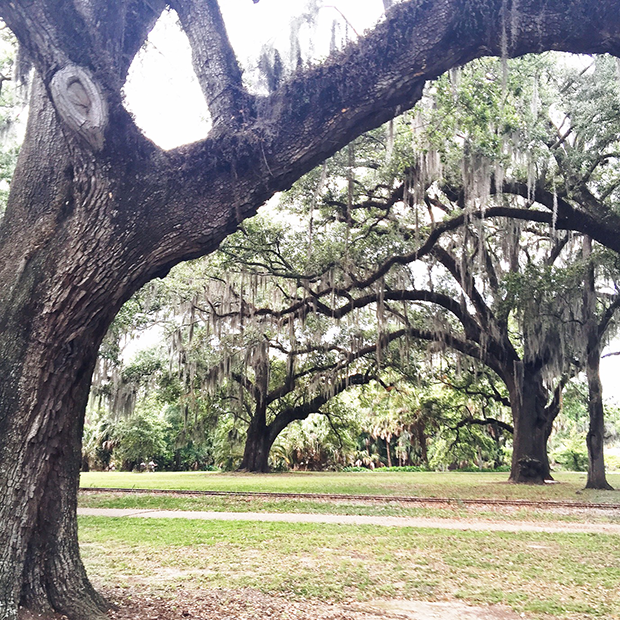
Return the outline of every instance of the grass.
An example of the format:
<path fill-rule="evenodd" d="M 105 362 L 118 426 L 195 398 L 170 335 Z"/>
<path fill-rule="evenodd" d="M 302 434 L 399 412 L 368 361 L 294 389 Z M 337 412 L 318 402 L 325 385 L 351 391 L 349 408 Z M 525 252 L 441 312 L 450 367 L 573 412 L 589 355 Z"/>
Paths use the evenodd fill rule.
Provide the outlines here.
<path fill-rule="evenodd" d="M 558 484 L 535 486 L 508 484 L 506 473 L 424 472 L 383 472 L 379 471 L 363 473 L 301 472 L 278 474 L 231 474 L 208 472 L 162 472 L 152 473 L 90 472 L 81 474 L 81 487 L 86 488 L 90 487 L 232 491 L 240 492 L 251 491 L 303 493 L 336 493 L 341 494 L 428 497 L 522 499 L 565 500 L 620 504 L 620 492 L 584 490 L 586 475 L 579 473 L 559 473 L 555 475 Z M 610 474 L 608 478 L 611 485 L 620 489 L 620 474 Z"/>
<path fill-rule="evenodd" d="M 111 508 L 235 512 L 306 513 L 441 518 L 466 518 L 547 522 L 582 522 L 586 520 L 590 522 L 620 522 L 620 511 L 597 514 L 578 512 L 562 512 L 531 508 L 498 507 L 495 511 L 488 508 L 464 505 L 457 502 L 447 507 L 423 507 L 396 502 L 376 504 L 353 501 L 323 501 L 252 497 L 190 496 L 108 493 L 85 493 L 80 494 L 79 503 L 80 507 L 99 508 Z"/>
<path fill-rule="evenodd" d="M 403 598 L 429 600 L 460 599 L 471 604 L 502 603 L 534 620 L 620 618 L 620 537 L 608 535 L 468 532 L 422 529 L 276 523 L 94 518 L 80 518 L 80 540 L 90 573 L 102 585 L 139 587 L 151 593 L 197 588 L 254 588 L 269 594 L 283 593 L 288 597 L 336 601 Z M 577 500 L 620 504 L 620 493 L 584 491 L 584 474 L 557 474 L 560 484 L 530 487 L 506 484 L 507 474 L 481 473 L 406 473 L 402 472 L 269 474 L 173 473 L 82 473 L 82 487 L 105 487 L 231 491 L 258 491 L 430 497 Z M 582 515 L 559 515 L 546 510 L 508 509 L 492 512 L 456 503 L 449 507 L 425 508 L 392 502 L 379 505 L 357 501 L 325 502 L 311 499 L 102 494 L 81 493 L 80 506 L 197 510 L 293 512 L 535 520 L 584 520 Z M 620 487 L 620 475 L 610 475 L 610 483 Z"/>
<path fill-rule="evenodd" d="M 153 592 L 178 588 L 253 588 L 270 593 L 285 593 L 289 596 L 333 601 L 404 598 L 431 600 L 458 598 L 473 604 L 503 603 L 533 619 L 563 618 L 568 619 L 620 618 L 620 537 L 604 535 L 464 532 L 425 529 L 246 522 L 204 522 L 177 520 L 123 519 L 81 517 L 80 538 L 88 570 L 101 585 L 141 586 Z"/>

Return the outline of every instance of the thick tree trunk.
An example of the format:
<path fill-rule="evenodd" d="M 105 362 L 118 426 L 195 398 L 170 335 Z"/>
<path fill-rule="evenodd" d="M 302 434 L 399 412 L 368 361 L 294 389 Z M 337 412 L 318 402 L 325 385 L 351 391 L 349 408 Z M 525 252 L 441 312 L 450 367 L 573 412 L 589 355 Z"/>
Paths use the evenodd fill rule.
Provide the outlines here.
<path fill-rule="evenodd" d="M 45 614 L 59 611 L 73 619 L 93 619 L 102 617 L 107 605 L 89 583 L 79 555 L 76 512 L 80 465 L 83 416 L 99 339 L 95 334 L 75 350 L 67 349 L 65 336 L 52 326 L 48 333 L 37 328 L 37 341 L 29 343 L 22 368 L 22 398 L 19 403 L 22 416 L 7 416 L 7 411 L 0 399 L 1 425 L 0 451 L 2 495 L 0 517 L 3 527 L 0 531 L 0 618 L 15 618 L 18 603 L 35 612 Z M 2 337 L 3 345 L 16 332 L 6 333 Z M 52 356 L 44 360 L 42 346 Z"/>
<path fill-rule="evenodd" d="M 270 435 L 270 428 L 266 425 L 265 414 L 257 411 L 254 416 L 248 429 L 243 458 L 239 470 L 260 473 L 265 473 L 269 471 L 268 459 L 273 442 Z"/>
<path fill-rule="evenodd" d="M 248 434 L 245 445 L 243 458 L 239 469 L 243 471 L 259 473 L 266 473 L 270 470 L 268 460 L 272 443 L 269 438 L 269 433 L 267 428 L 263 428 L 254 430 Z"/>
<path fill-rule="evenodd" d="M 583 304 L 584 326 L 586 333 L 587 346 L 586 355 L 586 369 L 589 397 L 588 403 L 589 419 L 589 428 L 586 439 L 588 454 L 588 473 L 586 488 L 613 490 L 606 478 L 604 458 L 604 414 L 602 384 L 600 378 L 600 338 L 596 315 L 596 297 L 594 265 L 590 259 L 592 248 L 592 239 L 585 235 L 583 246 L 584 259 L 589 261 L 584 285 Z"/>
<path fill-rule="evenodd" d="M 15 187 L 0 234 L 0 368 L 0 496 L 0 618 L 15 619 L 19 603 L 38 613 L 62 612 L 74 619 L 101 618 L 107 605 L 88 583 L 78 550 L 76 508 L 80 466 L 83 417 L 98 346 L 114 314 L 113 310 L 104 317 L 89 306 L 89 291 L 96 299 L 97 287 L 88 290 L 88 274 L 83 262 L 89 253 L 66 238 L 70 211 L 77 208 L 69 161 L 54 114 L 43 98 L 33 97 L 33 115 L 14 180 Z M 65 206 L 60 217 L 53 211 L 59 204 Z M 58 166 L 50 170 L 50 157 Z"/>
<path fill-rule="evenodd" d="M 268 459 L 270 450 L 275 438 L 271 439 L 269 426 L 267 424 L 267 410 L 270 370 L 270 364 L 268 348 L 264 347 L 260 352 L 254 365 L 255 384 L 245 383 L 246 388 L 250 391 L 255 402 L 254 412 L 248 429 L 244 451 L 244 455 L 239 469 L 250 472 L 265 472 L 269 471 Z M 247 381 L 242 377 L 241 382 Z"/>
<path fill-rule="evenodd" d="M 0 230 L 0 377 L 0 511 L 0 619 L 15 619 L 19 603 L 33 612 L 49 615 L 58 611 L 73 620 L 102 619 L 108 606 L 90 585 L 79 555 L 76 512 L 84 415 L 98 348 L 118 308 L 139 285 L 136 272 L 125 266 L 131 246 L 123 244 L 113 223 L 117 186 L 111 181 L 112 161 L 104 169 L 78 151 L 71 152 L 54 112 L 39 83 L 32 98 L 30 122 L 15 175 L 6 215 Z M 92 238 L 82 232 L 92 225 L 97 232 Z"/>
<path fill-rule="evenodd" d="M 589 413 L 589 428 L 586 438 L 588 453 L 588 472 L 586 488 L 613 490 L 606 478 L 604 458 L 604 413 L 602 387 L 600 377 L 600 347 L 596 346 L 588 352 L 586 371 L 588 383 L 589 397 L 588 407 Z"/>
<path fill-rule="evenodd" d="M 21 598 L 21 604 L 28 609 L 41 613 L 56 611 L 73 618 L 97 618 L 110 607 L 90 585 L 79 553 L 76 509 L 81 453 L 82 417 L 76 422 L 73 418 L 73 412 L 82 410 L 87 398 L 94 351 L 91 351 L 89 370 L 83 374 L 80 391 L 76 395 L 81 401 L 73 403 L 68 401 L 62 433 L 58 438 L 59 452 L 55 463 L 49 471 L 40 500 L 24 565 Z"/>
<path fill-rule="evenodd" d="M 541 376 L 539 371 L 530 369 L 527 365 L 519 363 L 523 371 L 519 369 L 513 381 L 508 382 L 514 427 L 512 460 L 511 464 L 510 481 L 516 483 L 540 484 L 552 479 L 547 452 L 547 442 L 551 432 L 554 418 L 547 410 L 547 391 L 543 385 Z"/>

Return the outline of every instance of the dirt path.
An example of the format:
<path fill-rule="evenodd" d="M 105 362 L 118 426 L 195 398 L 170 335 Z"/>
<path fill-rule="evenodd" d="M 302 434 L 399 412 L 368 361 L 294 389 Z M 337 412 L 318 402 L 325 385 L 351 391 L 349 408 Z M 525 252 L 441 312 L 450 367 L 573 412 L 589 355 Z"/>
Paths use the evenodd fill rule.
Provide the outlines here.
<path fill-rule="evenodd" d="M 389 517 L 358 515 L 310 514 L 296 513 L 272 513 L 193 511 L 164 511 L 152 509 L 120 509 L 78 508 L 78 515 L 90 516 L 148 518 L 164 519 L 168 518 L 200 520 L 247 521 L 302 523 L 316 523 L 425 528 L 482 531 L 561 533 L 588 533 L 620 535 L 620 524 L 604 523 L 538 523 L 519 521 L 497 521 L 477 519 L 457 519 L 402 517 Z"/>

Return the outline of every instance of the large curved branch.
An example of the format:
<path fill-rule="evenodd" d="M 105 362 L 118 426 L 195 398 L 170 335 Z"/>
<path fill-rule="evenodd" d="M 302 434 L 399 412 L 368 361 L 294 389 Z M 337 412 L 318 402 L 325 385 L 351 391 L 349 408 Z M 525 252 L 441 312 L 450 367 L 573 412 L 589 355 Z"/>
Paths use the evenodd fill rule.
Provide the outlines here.
<path fill-rule="evenodd" d="M 148 279 L 162 274 L 182 260 L 198 257 L 214 250 L 226 236 L 276 192 L 288 189 L 295 180 L 359 135 L 417 103 L 426 81 L 474 58 L 504 52 L 511 56 L 552 49 L 591 53 L 606 52 L 620 54 L 620 12 L 615 1 L 575 0 L 522 0 L 506 22 L 505 0 L 407 0 L 392 7 L 385 19 L 372 31 L 319 65 L 297 73 L 257 106 L 257 118 L 240 129 L 218 130 L 206 140 L 162 154 L 130 128 L 128 117 L 113 117 L 113 153 L 118 157 L 117 188 L 98 215 L 124 250 L 117 262 L 126 275 L 121 295 L 125 299 Z M 0 15 L 11 25 L 48 82 L 67 60 L 79 66 L 92 67 L 97 80 L 101 73 L 105 95 L 108 80 L 99 66 L 108 56 L 99 53 L 92 30 L 68 3 L 60 0 L 33 0 L 27 3 L 10 0 L 0 0 Z M 138 8 L 140 23 L 150 23 L 146 5 L 161 6 L 153 0 L 135 0 L 125 6 Z M 612 229 L 608 243 L 593 231 L 592 237 L 620 251 L 620 234 Z"/>
<path fill-rule="evenodd" d="M 614 317 L 616 312 L 620 307 L 620 295 L 615 295 L 612 300 L 612 302 L 606 309 L 598 324 L 597 329 L 598 338 L 602 339 L 609 325 Z"/>
<path fill-rule="evenodd" d="M 549 0 L 542 5 L 539 0 L 520 0 L 517 15 L 509 20 L 511 30 L 507 40 L 503 0 L 437 0 L 431 3 L 410 0 L 393 6 L 385 20 L 370 33 L 320 65 L 296 74 L 258 105 L 258 118 L 241 134 L 221 136 L 216 142 L 209 140 L 176 151 L 173 169 L 181 171 L 180 176 L 170 171 L 164 174 L 173 190 L 166 214 L 166 221 L 180 217 L 179 226 L 184 227 L 181 243 L 174 246 L 185 256 L 197 254 L 196 245 L 210 249 L 276 191 L 288 189 L 295 180 L 362 133 L 388 120 L 398 113 L 413 106 L 421 97 L 424 82 L 476 57 L 507 52 L 512 56 L 552 49 L 595 52 L 606 51 L 620 53 L 620 16 L 616 5 L 588 0 Z M 222 203 L 233 206 L 217 231 L 211 230 L 210 221 L 224 219 L 216 206 Z M 213 182 L 215 170 L 227 173 L 228 181 L 219 173 L 217 186 Z M 188 199 L 195 204 L 188 214 Z"/>
<path fill-rule="evenodd" d="M 454 428 L 455 431 L 468 425 L 474 425 L 485 426 L 494 425 L 511 434 L 514 434 L 514 427 L 507 423 L 492 417 L 478 418 L 474 418 L 470 416 L 459 421 Z"/>
<path fill-rule="evenodd" d="M 351 293 L 355 290 L 362 290 L 370 287 L 388 273 L 394 266 L 409 264 L 431 253 L 439 239 L 446 233 L 457 229 L 469 221 L 482 220 L 497 218 L 508 218 L 543 223 L 551 225 L 553 220 L 553 214 L 541 210 L 504 207 L 493 207 L 468 214 L 463 213 L 441 222 L 434 227 L 420 248 L 408 254 L 392 256 L 378 267 L 374 272 L 362 280 L 357 280 L 350 274 L 352 283 L 349 287 L 333 289 L 328 287 L 314 294 L 309 294 L 279 311 L 267 307 L 257 308 L 249 305 L 247 301 L 240 300 L 241 307 L 239 311 L 218 315 L 220 319 L 235 316 L 241 313 L 246 317 L 255 316 L 267 316 L 276 319 L 296 318 L 311 312 L 318 312 L 331 318 L 340 319 L 356 309 L 362 308 L 379 300 L 379 293 L 374 292 L 358 297 L 352 297 Z M 426 301 L 440 305 L 452 313 L 462 323 L 468 337 L 475 339 L 481 328 L 463 310 L 459 303 L 448 296 L 435 292 L 420 290 L 387 290 L 381 294 L 386 301 Z M 320 300 L 331 295 L 347 298 L 347 302 L 335 308 L 329 306 Z M 556 228 L 561 229 L 572 230 L 570 219 L 560 215 L 556 222 Z M 490 312 L 481 298 L 478 303 L 484 312 Z"/>
<path fill-rule="evenodd" d="M 536 185 L 534 193 L 534 201 L 550 210 L 550 214 L 545 214 L 540 211 L 533 211 L 531 221 L 536 221 L 553 223 L 552 214 L 557 205 L 556 221 L 555 225 L 557 229 L 574 230 L 588 235 L 603 245 L 620 253 L 620 218 L 617 214 L 597 203 L 591 210 L 577 208 L 571 202 L 561 195 L 557 195 L 542 186 Z M 524 183 L 513 181 L 505 181 L 502 187 L 502 192 L 520 196 L 526 199 L 531 198 L 532 190 Z M 584 206 L 592 206 L 594 197 L 589 193 L 590 203 Z M 497 190 L 493 183 L 491 190 L 494 194 Z"/>
<path fill-rule="evenodd" d="M 383 263 L 371 274 L 363 280 L 353 280 L 355 287 L 360 289 L 365 288 L 373 284 L 385 275 L 396 265 L 404 265 L 409 264 L 430 254 L 438 241 L 444 234 L 455 230 L 467 223 L 472 221 L 499 218 L 506 218 L 543 223 L 553 224 L 553 214 L 541 210 L 506 207 L 501 207 L 491 207 L 487 209 L 470 213 L 462 213 L 444 220 L 434 226 L 425 241 L 419 248 L 408 254 L 392 256 Z M 580 226 L 581 221 L 563 213 L 558 215 L 555 228 L 563 230 L 574 230 L 583 232 Z"/>
<path fill-rule="evenodd" d="M 303 420 L 313 413 L 320 413 L 320 408 L 335 396 L 345 391 L 349 387 L 353 385 L 362 385 L 372 381 L 373 375 L 357 373 L 339 380 L 331 385 L 329 391 L 321 393 L 310 400 L 298 406 L 288 408 L 277 415 L 268 427 L 269 436 L 273 440 L 292 422 L 296 420 Z"/>

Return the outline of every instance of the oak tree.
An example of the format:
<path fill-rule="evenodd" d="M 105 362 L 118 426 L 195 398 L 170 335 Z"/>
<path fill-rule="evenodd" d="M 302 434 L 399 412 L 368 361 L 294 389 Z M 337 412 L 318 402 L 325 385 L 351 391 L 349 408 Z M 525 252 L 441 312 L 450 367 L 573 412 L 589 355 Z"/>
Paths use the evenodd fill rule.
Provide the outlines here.
<path fill-rule="evenodd" d="M 617 0 L 519 0 L 410 0 L 395 4 L 375 29 L 321 63 L 294 73 L 267 96 L 256 95 L 247 89 L 216 0 L 33 0 L 26 2 L 1 0 L 0 14 L 36 68 L 28 124 L 0 233 L 0 490 L 0 617 L 14 619 L 19 605 L 44 614 L 60 611 L 73 620 L 102 618 L 107 604 L 89 583 L 78 550 L 76 504 L 83 418 L 98 347 L 117 310 L 143 284 L 166 273 L 176 263 L 208 253 L 275 192 L 280 191 L 358 135 L 416 104 L 426 80 L 481 55 L 517 55 L 549 49 L 620 54 L 620 13 Z M 122 90 L 132 61 L 167 3 L 175 10 L 192 47 L 194 68 L 209 106 L 213 127 L 207 139 L 169 151 L 162 151 L 142 134 L 123 105 Z M 613 245 L 618 237 L 615 221 L 609 223 Z"/>

